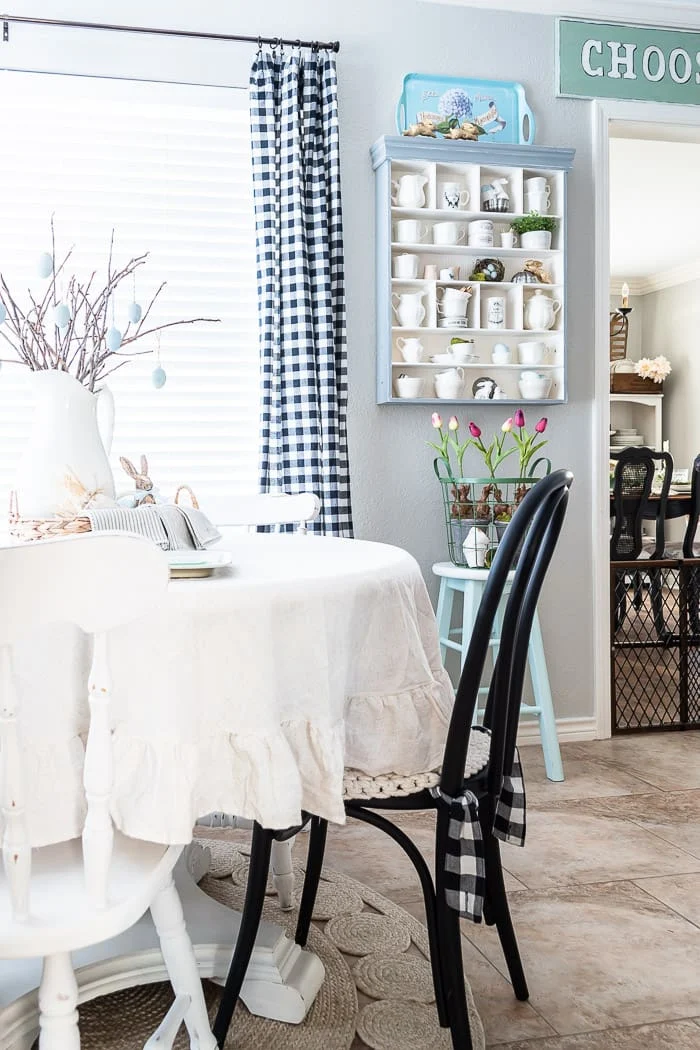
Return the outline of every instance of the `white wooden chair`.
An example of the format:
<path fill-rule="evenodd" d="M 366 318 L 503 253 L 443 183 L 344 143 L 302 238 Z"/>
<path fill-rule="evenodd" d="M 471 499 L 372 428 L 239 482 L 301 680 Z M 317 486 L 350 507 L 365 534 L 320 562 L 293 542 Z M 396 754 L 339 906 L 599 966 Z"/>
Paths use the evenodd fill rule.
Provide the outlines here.
<path fill-rule="evenodd" d="M 130 839 L 114 829 L 110 815 L 112 772 L 108 631 L 145 615 L 163 597 L 168 581 L 167 561 L 153 544 L 141 537 L 103 533 L 0 549 L 0 571 L 4 599 L 0 604 L 0 747 L 2 758 L 3 863 L 0 878 L 0 959 L 44 958 L 39 995 L 40 1050 L 79 1050 L 78 988 L 69 953 L 123 933 L 150 908 L 176 998 L 157 1032 L 146 1043 L 147 1050 L 169 1050 L 184 1020 L 193 1050 L 217 1050 L 210 1028 L 195 957 L 171 873 L 183 847 Z M 84 782 L 87 810 L 82 838 L 32 849 L 27 825 L 24 756 L 32 747 L 31 739 L 21 740 L 18 719 L 20 702 L 13 685 L 13 647 L 44 625 L 72 623 L 93 636 L 94 656 L 88 686 L 90 722 L 85 755 Z"/>
<path fill-rule="evenodd" d="M 288 494 L 283 492 L 282 493 L 253 494 L 237 497 L 228 510 L 223 523 L 217 523 L 217 527 L 246 526 L 250 528 L 288 524 L 297 524 L 297 532 L 307 533 L 306 524 L 318 516 L 321 506 L 320 499 L 313 493 Z M 272 883 L 277 893 L 280 908 L 285 911 L 293 909 L 294 881 L 292 857 L 293 838 L 283 841 L 274 841 L 272 846 L 271 865 Z M 196 823 L 200 826 L 251 829 L 252 821 L 222 812 L 214 812 L 201 817 Z"/>

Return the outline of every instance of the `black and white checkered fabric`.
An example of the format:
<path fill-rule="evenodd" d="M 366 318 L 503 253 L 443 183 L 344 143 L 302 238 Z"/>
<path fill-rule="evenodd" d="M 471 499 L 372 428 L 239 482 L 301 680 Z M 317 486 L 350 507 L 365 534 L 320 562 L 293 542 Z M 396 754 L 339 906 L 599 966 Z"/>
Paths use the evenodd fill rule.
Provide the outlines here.
<path fill-rule="evenodd" d="M 448 906 L 459 912 L 461 916 L 477 923 L 481 922 L 486 884 L 485 879 L 485 851 L 479 815 L 478 799 L 470 790 L 452 799 L 435 786 L 430 792 L 449 806 L 450 818 L 445 866 L 446 884 L 445 893 Z M 521 846 L 525 845 L 526 805 L 524 782 L 519 754 L 516 747 L 512 771 L 505 777 L 494 820 L 493 833 L 499 839 Z M 488 732 L 481 727 L 473 727 L 472 731 Z"/>
<path fill-rule="evenodd" d="M 256 225 L 262 397 L 260 489 L 288 492 L 313 491 L 321 499 L 321 515 L 307 526 L 312 531 L 351 537 L 352 525 L 346 431 L 347 381 L 346 328 L 336 72 L 334 57 L 325 52 L 280 54 L 259 52 L 251 69 L 250 108 Z"/>

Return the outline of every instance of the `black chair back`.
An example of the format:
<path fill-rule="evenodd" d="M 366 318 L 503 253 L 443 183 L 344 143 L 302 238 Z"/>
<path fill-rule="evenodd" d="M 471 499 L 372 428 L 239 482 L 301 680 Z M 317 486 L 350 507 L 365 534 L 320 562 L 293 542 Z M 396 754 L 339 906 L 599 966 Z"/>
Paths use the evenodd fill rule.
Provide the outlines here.
<path fill-rule="evenodd" d="M 655 548 L 650 558 L 662 558 L 665 546 L 665 524 L 668 495 L 673 468 L 673 460 L 669 453 L 654 451 L 646 446 L 625 448 L 622 452 L 610 454 L 612 459 L 617 461 L 614 479 L 613 496 L 614 523 L 610 543 L 610 561 L 624 561 L 638 558 L 643 548 L 642 528 L 645 512 L 649 517 L 649 503 L 655 474 L 658 469 L 663 470 L 663 479 L 656 512 Z"/>
<path fill-rule="evenodd" d="M 484 723 L 491 731 L 488 790 L 495 802 L 500 796 L 504 772 L 512 767 L 530 634 L 539 594 L 562 527 L 573 477 L 569 471 L 558 470 L 538 482 L 529 492 L 514 515 L 496 553 L 477 614 L 455 700 L 443 758 L 441 790 L 453 798 L 461 791 L 471 728 L 494 621 L 508 582 L 509 573 L 516 559 L 517 563 L 504 614 L 498 655 L 490 685 Z"/>
<path fill-rule="evenodd" d="M 695 459 L 692 467 L 691 490 L 691 512 L 689 516 L 683 543 L 683 556 L 686 558 L 694 558 L 694 542 L 700 516 L 700 454 Z"/>

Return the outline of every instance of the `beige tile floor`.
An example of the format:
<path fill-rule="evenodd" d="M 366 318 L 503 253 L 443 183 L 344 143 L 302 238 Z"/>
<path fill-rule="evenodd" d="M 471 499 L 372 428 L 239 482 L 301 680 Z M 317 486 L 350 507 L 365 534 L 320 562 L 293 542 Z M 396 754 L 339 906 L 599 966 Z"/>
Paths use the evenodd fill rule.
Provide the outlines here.
<path fill-rule="evenodd" d="M 530 1002 L 521 1005 L 514 1000 L 494 929 L 464 924 L 464 962 L 487 1033 L 487 1045 L 514 1050 L 700 1050 L 700 732 L 681 734 L 643 735 L 562 747 L 567 781 L 557 785 L 546 781 L 540 747 L 521 748 L 528 792 L 528 841 L 525 849 L 503 846 L 511 907 L 530 987 Z M 346 828 L 330 828 L 327 863 L 368 884 L 422 918 L 420 896 L 412 869 L 396 846 L 373 829 L 350 822 Z M 400 822 L 430 854 L 432 819 L 424 814 L 405 814 Z"/>

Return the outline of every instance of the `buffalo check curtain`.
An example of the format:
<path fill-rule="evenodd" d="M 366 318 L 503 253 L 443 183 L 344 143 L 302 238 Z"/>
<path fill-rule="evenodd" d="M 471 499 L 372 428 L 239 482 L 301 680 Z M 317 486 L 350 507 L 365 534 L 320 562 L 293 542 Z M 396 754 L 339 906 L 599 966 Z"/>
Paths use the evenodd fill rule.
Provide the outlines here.
<path fill-rule="evenodd" d="M 336 70 L 334 58 L 326 52 L 279 54 L 274 51 L 257 55 L 251 71 L 250 102 L 257 253 L 258 300 L 262 393 L 260 486 L 262 490 L 313 491 L 321 500 L 321 514 L 308 530 L 351 537 L 352 527 L 346 429 L 347 381 L 346 329 Z"/>

